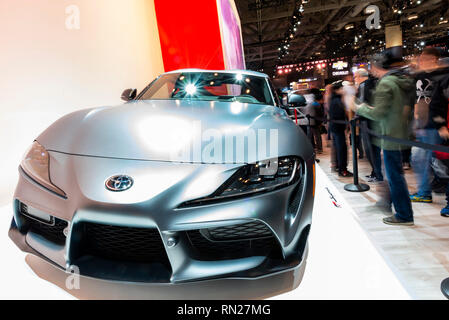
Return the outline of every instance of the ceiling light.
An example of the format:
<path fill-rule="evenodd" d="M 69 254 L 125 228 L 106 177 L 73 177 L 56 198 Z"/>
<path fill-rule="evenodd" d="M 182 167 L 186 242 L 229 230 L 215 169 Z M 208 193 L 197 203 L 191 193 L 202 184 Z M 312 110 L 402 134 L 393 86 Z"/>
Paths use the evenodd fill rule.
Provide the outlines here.
<path fill-rule="evenodd" d="M 406 18 L 410 21 L 411 20 L 413 20 L 418 18 L 418 15 L 416 14 L 414 14 L 409 16 Z"/>

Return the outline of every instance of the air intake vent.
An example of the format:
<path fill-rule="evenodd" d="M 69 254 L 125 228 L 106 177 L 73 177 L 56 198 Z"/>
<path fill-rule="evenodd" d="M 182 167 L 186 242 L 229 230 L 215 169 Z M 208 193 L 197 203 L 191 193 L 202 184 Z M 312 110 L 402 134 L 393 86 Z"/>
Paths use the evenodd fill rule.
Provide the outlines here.
<path fill-rule="evenodd" d="M 215 241 L 238 240 L 251 239 L 258 238 L 271 237 L 272 233 L 270 229 L 263 223 L 259 221 L 256 221 L 243 224 L 207 229 L 207 234 L 209 235 L 209 239 Z"/>
<path fill-rule="evenodd" d="M 216 228 L 187 231 L 187 235 L 196 254 L 196 259 L 205 261 L 210 260 L 218 260 L 235 259 L 254 256 L 262 256 L 283 257 L 279 243 L 270 230 L 264 223 L 258 221 L 243 224 Z"/>
<path fill-rule="evenodd" d="M 135 262 L 150 262 L 155 261 L 168 263 L 168 259 L 159 233 L 157 229 L 141 228 L 127 227 L 107 225 L 91 223 L 84 223 L 84 228 L 83 241 L 86 252 L 94 256 L 115 260 Z"/>
<path fill-rule="evenodd" d="M 22 214 L 23 223 L 25 230 L 33 232 L 58 245 L 65 245 L 66 240 L 66 236 L 64 234 L 64 229 L 68 227 L 68 222 L 57 218 L 53 217 L 51 223 L 45 223 L 32 218 L 24 214 Z M 23 203 L 20 209 L 23 209 Z"/>

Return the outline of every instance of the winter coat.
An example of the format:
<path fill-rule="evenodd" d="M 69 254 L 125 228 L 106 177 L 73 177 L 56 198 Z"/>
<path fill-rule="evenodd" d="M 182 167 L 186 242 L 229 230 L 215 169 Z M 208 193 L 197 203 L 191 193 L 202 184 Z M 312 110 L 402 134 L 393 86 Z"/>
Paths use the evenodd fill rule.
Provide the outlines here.
<path fill-rule="evenodd" d="M 346 111 L 344 104 L 340 95 L 333 95 L 333 96 L 330 103 L 329 110 L 329 121 L 330 119 L 329 126 L 329 130 L 332 132 L 344 132 L 347 126 L 346 124 L 342 123 L 336 123 L 331 120 L 346 121 L 347 120 L 347 116 Z"/>
<path fill-rule="evenodd" d="M 409 140 L 413 114 L 412 112 L 415 99 L 415 89 L 413 79 L 398 73 L 390 72 L 383 76 L 379 81 L 373 94 L 373 105 L 365 103 L 361 104 L 357 111 L 358 114 L 372 120 L 377 121 L 379 125 L 378 130 L 380 130 L 379 134 L 400 139 Z M 384 150 L 402 150 L 408 148 L 407 146 L 382 139 L 376 139 L 372 142 Z"/>

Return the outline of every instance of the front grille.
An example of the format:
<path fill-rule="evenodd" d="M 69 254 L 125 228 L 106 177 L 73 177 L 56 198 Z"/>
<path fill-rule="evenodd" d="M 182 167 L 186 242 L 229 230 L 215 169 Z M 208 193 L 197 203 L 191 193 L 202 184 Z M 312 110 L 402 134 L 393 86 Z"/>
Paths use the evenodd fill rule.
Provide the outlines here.
<path fill-rule="evenodd" d="M 53 222 L 50 224 L 44 223 L 29 217 L 22 213 L 22 217 L 26 230 L 33 232 L 58 245 L 64 245 L 66 240 L 66 236 L 64 234 L 64 229 L 68 227 L 68 222 L 57 218 L 53 218 Z"/>
<path fill-rule="evenodd" d="M 91 223 L 84 223 L 83 239 L 84 253 L 103 258 L 108 259 L 133 262 L 159 262 L 168 263 L 168 258 L 159 233 L 157 229 L 127 227 L 107 225 Z"/>
<path fill-rule="evenodd" d="M 187 231 L 187 235 L 193 248 L 195 258 L 199 260 L 218 260 L 235 259 L 256 256 L 269 256 L 282 257 L 281 247 L 269 228 L 263 222 L 252 222 L 243 224 L 231 226 L 207 229 Z"/>
<path fill-rule="evenodd" d="M 217 241 L 234 240 L 241 240 L 255 238 L 260 238 L 273 236 L 271 230 L 264 223 L 257 221 L 249 222 L 244 224 L 229 226 L 220 227 L 207 229 L 207 232 L 211 240 Z"/>

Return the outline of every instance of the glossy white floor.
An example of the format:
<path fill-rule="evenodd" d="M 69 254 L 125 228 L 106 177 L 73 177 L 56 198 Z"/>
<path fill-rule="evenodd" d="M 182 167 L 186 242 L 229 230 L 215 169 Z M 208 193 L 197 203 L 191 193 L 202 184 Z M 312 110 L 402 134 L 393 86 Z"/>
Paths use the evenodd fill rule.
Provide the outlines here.
<path fill-rule="evenodd" d="M 147 285 L 114 284 L 82 278 L 79 290 L 72 290 L 70 295 L 65 288 L 66 274 L 35 257 L 21 253 L 6 236 L 11 219 L 11 205 L 0 207 L 0 249 L 4 258 L 4 263 L 0 264 L 0 299 L 23 298 L 28 299 L 115 298 L 153 299 L 244 298 L 305 299 L 408 299 L 412 298 L 404 288 L 391 266 L 380 253 L 360 225 L 355 214 L 319 167 L 318 166 L 314 219 L 309 242 L 309 254 L 306 270 L 301 284 L 292 290 L 300 279 L 302 274 L 292 272 L 275 277 L 255 281 L 223 280 L 173 286 Z M 331 195 L 335 198 L 337 206 L 332 202 Z"/>

